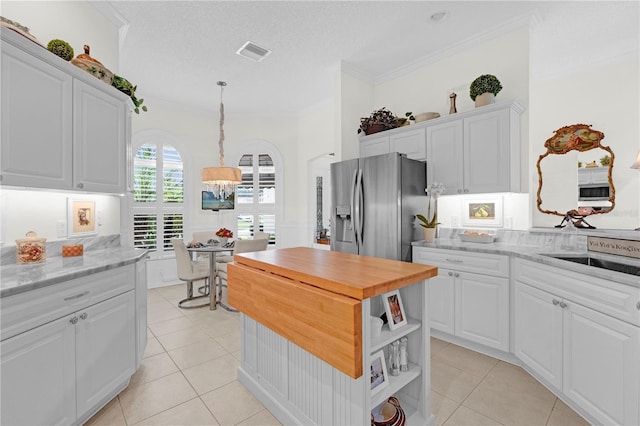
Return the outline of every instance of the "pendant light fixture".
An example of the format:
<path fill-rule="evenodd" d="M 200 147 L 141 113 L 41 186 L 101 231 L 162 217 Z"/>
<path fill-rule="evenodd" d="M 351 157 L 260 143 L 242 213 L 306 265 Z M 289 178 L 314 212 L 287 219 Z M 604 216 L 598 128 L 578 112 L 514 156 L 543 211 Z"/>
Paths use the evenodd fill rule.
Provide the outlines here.
<path fill-rule="evenodd" d="M 220 127 L 219 142 L 220 163 L 219 167 L 207 167 L 202 169 L 202 182 L 210 187 L 216 198 L 223 200 L 230 194 L 234 192 L 234 186 L 242 182 L 242 173 L 239 168 L 227 167 L 224 166 L 224 131 L 223 127 L 224 123 L 224 105 L 222 101 L 223 90 L 227 83 L 219 80 L 216 84 L 220 87 L 220 118 L 219 123 Z"/>

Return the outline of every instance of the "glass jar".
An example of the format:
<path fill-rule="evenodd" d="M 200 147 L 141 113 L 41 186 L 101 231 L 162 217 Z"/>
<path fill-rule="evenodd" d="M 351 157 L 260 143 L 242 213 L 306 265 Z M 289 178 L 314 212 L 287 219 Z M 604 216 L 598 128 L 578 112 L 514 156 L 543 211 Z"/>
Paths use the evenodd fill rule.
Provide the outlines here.
<path fill-rule="evenodd" d="M 391 363 L 390 368 L 391 366 L 390 376 L 398 376 L 400 372 L 400 342 L 396 340 L 391 345 L 390 355 Z"/>
<path fill-rule="evenodd" d="M 400 340 L 400 359 L 399 363 L 400 367 L 399 367 L 401 372 L 406 372 L 409 370 L 408 365 L 407 347 L 408 339 L 407 337 L 402 337 Z"/>

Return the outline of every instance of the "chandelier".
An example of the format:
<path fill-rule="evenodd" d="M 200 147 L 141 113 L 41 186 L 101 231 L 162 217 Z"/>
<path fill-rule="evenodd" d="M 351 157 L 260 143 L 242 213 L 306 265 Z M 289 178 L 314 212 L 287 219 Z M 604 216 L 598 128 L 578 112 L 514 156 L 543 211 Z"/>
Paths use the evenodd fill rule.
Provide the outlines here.
<path fill-rule="evenodd" d="M 202 182 L 210 187 L 215 196 L 221 200 L 225 199 L 228 195 L 234 193 L 234 186 L 242 182 L 242 174 L 240 168 L 224 167 L 224 131 L 223 127 L 224 123 L 224 105 L 222 101 L 223 90 L 227 83 L 219 80 L 216 84 L 220 87 L 220 117 L 219 124 L 220 128 L 219 139 L 219 145 L 220 161 L 218 167 L 207 167 L 202 169 Z"/>

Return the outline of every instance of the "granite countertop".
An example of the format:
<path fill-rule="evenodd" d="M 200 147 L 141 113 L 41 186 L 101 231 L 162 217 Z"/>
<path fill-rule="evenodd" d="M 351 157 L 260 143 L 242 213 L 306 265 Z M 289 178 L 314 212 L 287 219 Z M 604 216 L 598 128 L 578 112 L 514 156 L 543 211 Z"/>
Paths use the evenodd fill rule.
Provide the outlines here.
<path fill-rule="evenodd" d="M 9 264 L 4 264 L 0 270 L 1 281 L 0 286 L 0 297 L 2 298 L 67 281 L 73 279 L 120 267 L 137 262 L 147 254 L 147 250 L 124 247 L 112 247 L 86 251 L 83 256 L 71 257 L 56 256 L 47 258 L 45 263 L 27 265 Z"/>
<path fill-rule="evenodd" d="M 612 255 L 596 252 L 578 249 L 574 247 L 561 248 L 554 246 L 529 245 L 520 243 L 496 241 L 492 243 L 486 243 L 464 242 L 459 239 L 437 238 L 432 244 L 424 241 L 417 241 L 412 243 L 413 246 L 429 248 L 446 249 L 493 254 L 509 255 L 551 266 L 556 267 L 622 284 L 640 288 L 640 276 L 613 271 L 555 258 L 547 255 L 560 255 L 568 257 L 586 256 L 640 267 L 640 259 L 623 256 Z"/>

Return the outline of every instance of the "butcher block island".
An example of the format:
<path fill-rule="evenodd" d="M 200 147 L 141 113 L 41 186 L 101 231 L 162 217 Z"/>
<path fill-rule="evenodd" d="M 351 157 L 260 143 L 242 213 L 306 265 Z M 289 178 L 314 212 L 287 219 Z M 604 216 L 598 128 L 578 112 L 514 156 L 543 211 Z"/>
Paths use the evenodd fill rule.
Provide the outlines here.
<path fill-rule="evenodd" d="M 437 267 L 310 248 L 298 247 L 234 255 L 234 264 L 228 266 L 228 302 L 242 313 L 242 358 L 238 379 L 284 424 L 354 425 L 370 423 L 372 414 L 377 414 L 380 405 L 393 396 L 397 398 L 407 418 L 407 424 L 434 424 L 434 418 L 430 413 L 430 345 L 425 280 L 437 275 Z M 405 337 L 408 366 L 396 375 L 390 369 L 379 374 L 380 360 L 388 360 L 391 344 Z M 372 327 L 372 317 L 380 317 L 385 311 L 384 298 L 401 306 L 401 316 L 393 316 L 393 330 L 385 323 L 380 333 Z"/>

